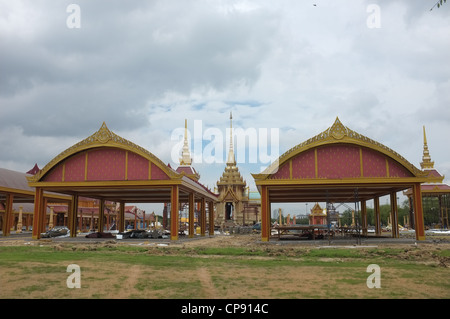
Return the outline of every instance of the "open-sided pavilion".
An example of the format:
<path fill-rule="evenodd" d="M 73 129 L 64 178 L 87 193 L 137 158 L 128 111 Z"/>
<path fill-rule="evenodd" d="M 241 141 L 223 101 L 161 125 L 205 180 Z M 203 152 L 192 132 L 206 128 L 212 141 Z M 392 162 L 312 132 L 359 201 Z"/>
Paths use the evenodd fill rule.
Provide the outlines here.
<path fill-rule="evenodd" d="M 86 197 L 100 200 L 99 219 L 99 231 L 103 231 L 104 215 L 103 206 L 106 200 L 120 203 L 118 230 L 124 232 L 124 209 L 126 203 L 170 203 L 170 231 L 172 240 L 178 240 L 179 222 L 179 211 L 180 203 L 188 203 L 190 220 L 194 221 L 194 206 L 196 202 L 201 204 L 201 214 L 200 223 L 201 235 L 205 236 L 208 210 L 209 234 L 214 235 L 214 206 L 217 196 L 197 181 L 192 179 L 183 173 L 178 173 L 147 150 L 115 134 L 103 123 L 100 129 L 92 135 L 62 152 L 53 159 L 35 175 L 27 177 L 29 186 L 35 189 L 34 199 L 35 211 L 32 238 L 39 239 L 44 229 L 44 225 L 46 201 L 44 195 L 47 191 L 69 196 L 70 205 L 68 226 L 71 231 L 71 236 L 76 236 L 78 205 L 78 197 Z M 194 223 L 189 223 L 189 237 L 194 236 Z"/>
<path fill-rule="evenodd" d="M 343 203 L 354 202 L 360 204 L 361 218 L 361 223 L 363 234 L 367 232 L 367 217 L 366 204 L 368 200 L 373 200 L 375 217 L 375 231 L 377 235 L 381 235 L 381 223 L 379 198 L 385 196 L 390 196 L 392 225 L 398 225 L 397 197 L 396 193 L 411 188 L 414 215 L 416 240 L 425 240 L 422 203 L 421 184 L 427 181 L 430 177 L 428 173 L 417 168 L 396 152 L 382 144 L 360 134 L 346 127 L 337 118 L 332 126 L 319 134 L 292 148 L 283 154 L 270 166 L 263 172 L 259 174 L 252 174 L 261 196 L 261 235 L 263 241 L 269 241 L 271 233 L 271 203 L 302 202 L 314 202 Z M 398 227 L 392 227 L 392 237 L 399 237 Z"/>
<path fill-rule="evenodd" d="M 0 202 L 5 204 L 1 222 L 3 236 L 9 236 L 11 231 L 11 227 L 14 223 L 13 218 L 13 204 L 26 204 L 30 205 L 34 203 L 35 188 L 29 186 L 26 178 L 32 176 L 31 174 L 19 172 L 2 168 L 0 168 Z M 66 201 L 70 199 L 68 196 L 49 192 L 43 192 L 42 195 L 43 200 L 47 202 L 52 201 Z M 18 217 L 18 230 L 21 231 L 22 221 L 21 210 Z"/>

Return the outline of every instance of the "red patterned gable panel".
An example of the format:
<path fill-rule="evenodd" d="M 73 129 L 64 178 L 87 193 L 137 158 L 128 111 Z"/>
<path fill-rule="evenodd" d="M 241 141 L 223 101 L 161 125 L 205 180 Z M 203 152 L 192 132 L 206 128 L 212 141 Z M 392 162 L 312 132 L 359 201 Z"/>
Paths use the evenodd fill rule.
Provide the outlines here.
<path fill-rule="evenodd" d="M 362 148 L 363 175 L 365 177 L 387 177 L 386 164 L 386 156 L 374 150 L 366 148 Z"/>
<path fill-rule="evenodd" d="M 146 159 L 139 155 L 131 152 L 128 152 L 128 180 L 148 180 L 149 176 L 149 163 L 148 159 Z"/>
<path fill-rule="evenodd" d="M 392 177 L 411 177 L 414 175 L 410 172 L 404 167 L 397 162 L 391 159 L 388 160 L 389 170 L 389 176 Z"/>
<path fill-rule="evenodd" d="M 154 180 L 168 180 L 169 178 L 165 172 L 164 174 L 164 171 L 154 164 L 152 162 L 151 167 L 151 179 Z"/>
<path fill-rule="evenodd" d="M 125 172 L 126 152 L 123 150 L 107 148 L 88 151 L 87 178 L 88 181 L 122 180 L 125 180 Z"/>
<path fill-rule="evenodd" d="M 290 166 L 289 161 L 285 163 L 280 167 L 279 167 L 277 172 L 271 175 L 273 176 L 269 177 L 272 179 L 289 179 L 290 177 Z"/>
<path fill-rule="evenodd" d="M 85 177 L 85 162 L 86 154 L 85 152 L 74 155 L 65 161 L 65 176 L 64 180 L 67 182 L 71 182 L 84 181 Z"/>
<path fill-rule="evenodd" d="M 43 181 L 48 182 L 60 182 L 62 181 L 63 171 L 63 164 L 59 164 L 51 170 L 46 175 L 43 179 Z"/>
<path fill-rule="evenodd" d="M 314 150 L 308 150 L 296 156 L 292 159 L 292 178 L 315 178 L 315 154 Z"/>
<path fill-rule="evenodd" d="M 320 178 L 338 179 L 341 178 L 355 178 L 361 176 L 360 163 L 360 155 L 358 146 L 348 145 L 343 144 L 341 145 L 329 145 L 317 148 L 317 154 L 318 176 Z"/>

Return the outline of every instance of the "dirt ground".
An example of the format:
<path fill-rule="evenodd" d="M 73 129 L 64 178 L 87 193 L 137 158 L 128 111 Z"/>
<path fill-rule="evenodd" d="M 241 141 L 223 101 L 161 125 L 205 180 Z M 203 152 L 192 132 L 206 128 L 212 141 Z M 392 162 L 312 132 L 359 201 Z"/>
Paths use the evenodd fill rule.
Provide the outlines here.
<path fill-rule="evenodd" d="M 265 251 L 265 256 L 234 256 L 194 255 L 199 258 L 213 258 L 216 262 L 189 267 L 167 268 L 148 265 L 120 263 L 99 263 L 89 259 L 74 261 L 82 268 L 82 289 L 68 289 L 65 282 L 69 273 L 58 271 L 65 268 L 67 262 L 52 265 L 36 274 L 33 273 L 42 266 L 36 263 L 23 263 L 15 269 L 0 267 L 1 287 L 0 298 L 84 298 L 115 299 L 145 298 L 160 299 L 171 298 L 230 299 L 249 298 L 253 299 L 268 298 L 316 298 L 450 298 L 450 257 L 444 257 L 436 252 L 450 249 L 449 240 L 436 239 L 418 243 L 411 241 L 379 241 L 355 245 L 354 241 L 333 243 L 333 248 L 329 247 L 327 240 L 317 241 L 282 241 L 274 240 L 267 243 L 261 243 L 259 234 L 205 237 L 192 239 L 183 238 L 175 242 L 164 240 L 80 240 L 76 242 L 66 239 L 54 239 L 31 241 L 27 238 L 4 239 L 0 240 L 0 246 L 43 245 L 53 247 L 55 251 L 68 249 L 83 251 L 94 250 L 99 247 L 130 246 L 146 247 L 150 255 L 181 255 L 185 256 L 195 252 L 199 248 L 238 247 L 253 251 Z M 312 249 L 332 249 L 346 248 L 359 250 L 363 253 L 375 248 L 381 252 L 390 248 L 401 249 L 401 252 L 389 258 L 396 258 L 399 262 L 410 261 L 412 256 L 415 263 L 434 266 L 420 274 L 397 269 L 391 266 L 382 268 L 382 289 L 368 289 L 366 283 L 367 274 L 366 269 L 359 269 L 356 274 L 354 267 L 346 267 L 346 260 L 342 258 L 319 258 L 324 266 L 307 266 L 302 263 L 302 256 Z M 227 263 L 227 258 L 240 259 L 249 262 L 254 259 L 265 260 L 276 260 L 281 256 L 288 256 L 290 260 L 298 261 L 298 265 L 294 266 L 281 263 L 279 267 L 256 268 L 245 267 L 245 263 Z"/>

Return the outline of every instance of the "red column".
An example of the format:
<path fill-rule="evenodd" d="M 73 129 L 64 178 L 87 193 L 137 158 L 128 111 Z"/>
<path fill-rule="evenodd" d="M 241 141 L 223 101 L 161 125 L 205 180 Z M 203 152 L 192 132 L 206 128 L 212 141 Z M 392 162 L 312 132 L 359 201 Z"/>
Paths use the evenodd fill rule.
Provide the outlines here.
<path fill-rule="evenodd" d="M 214 217 L 214 204 L 211 200 L 208 204 L 208 210 L 209 218 L 208 216 L 209 224 L 209 235 L 212 236 L 214 235 L 214 222 L 215 224 Z"/>
<path fill-rule="evenodd" d="M 206 202 L 205 198 L 202 198 L 201 201 L 201 221 L 200 226 L 201 232 L 201 236 L 205 236 L 206 230 Z"/>
<path fill-rule="evenodd" d="M 367 211 L 367 207 L 366 202 L 367 201 L 363 200 L 361 202 L 361 208 L 362 230 L 362 234 L 365 236 L 367 236 L 368 232 Z"/>
<path fill-rule="evenodd" d="M 392 237 L 395 238 L 399 238 L 398 221 L 398 211 L 397 202 L 396 193 L 391 193 L 390 195 L 391 211 L 391 215 L 392 233 Z"/>
<path fill-rule="evenodd" d="M 379 197 L 375 197 L 377 198 L 374 198 L 374 214 L 375 230 L 375 234 L 378 236 L 382 235 L 381 234 L 381 223 L 380 208 Z"/>
<path fill-rule="evenodd" d="M 70 211 L 68 213 L 69 218 L 68 223 L 68 224 L 70 231 L 70 237 L 76 237 L 77 227 L 77 221 L 78 201 L 78 195 L 73 195 L 70 207 Z"/>
<path fill-rule="evenodd" d="M 420 183 L 416 183 L 413 187 L 413 191 L 414 211 L 415 231 L 417 240 L 425 240 L 424 218 L 423 217 L 422 196 L 421 187 Z"/>
<path fill-rule="evenodd" d="M 119 219 L 118 228 L 119 232 L 124 232 L 125 228 L 125 203 L 123 202 L 120 203 L 119 214 Z"/>
<path fill-rule="evenodd" d="M 195 227 L 194 229 L 195 219 L 194 212 L 195 208 L 195 204 L 194 193 L 189 193 L 188 203 L 189 207 L 189 221 L 188 236 L 189 238 L 193 238 L 195 233 Z"/>
<path fill-rule="evenodd" d="M 5 217 L 3 221 L 3 236 L 8 236 L 10 235 L 10 231 L 13 218 L 12 216 L 13 206 L 14 195 L 12 194 L 7 194 L 6 197 Z"/>
<path fill-rule="evenodd" d="M 178 235 L 179 223 L 178 218 L 179 220 L 179 189 L 177 185 L 175 185 L 171 187 L 171 213 L 170 217 L 171 229 L 170 228 L 171 235 L 171 240 L 178 240 Z"/>
<path fill-rule="evenodd" d="M 267 186 L 261 186 L 261 231 L 262 241 L 269 241 L 270 237 L 270 205 L 268 197 L 268 191 Z"/>
<path fill-rule="evenodd" d="M 32 236 L 33 239 L 40 239 L 41 231 L 43 227 L 42 223 L 43 217 L 42 215 L 45 215 L 44 204 L 43 190 L 41 188 L 37 187 L 35 190 L 34 211 L 33 223 Z"/>

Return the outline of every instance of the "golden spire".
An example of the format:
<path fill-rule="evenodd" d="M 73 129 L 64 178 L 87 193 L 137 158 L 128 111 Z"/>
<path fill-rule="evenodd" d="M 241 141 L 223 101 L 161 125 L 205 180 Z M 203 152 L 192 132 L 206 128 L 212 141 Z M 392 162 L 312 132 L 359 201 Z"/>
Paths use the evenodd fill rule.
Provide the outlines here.
<path fill-rule="evenodd" d="M 426 134 L 425 130 L 425 126 L 423 126 L 424 145 L 423 149 L 423 153 L 422 162 L 420 163 L 421 167 L 423 170 L 428 169 L 433 169 L 434 167 L 434 162 L 431 161 L 431 159 L 428 148 Z"/>
<path fill-rule="evenodd" d="M 233 140 L 232 121 L 232 112 L 230 112 L 230 146 L 228 156 L 227 165 L 235 166 L 236 164 L 234 152 L 233 145 Z"/>
<path fill-rule="evenodd" d="M 180 159 L 180 165 L 191 165 L 192 161 L 190 154 L 188 142 L 187 133 L 187 119 L 185 119 L 185 126 L 184 143 L 182 151 L 182 156 Z"/>

